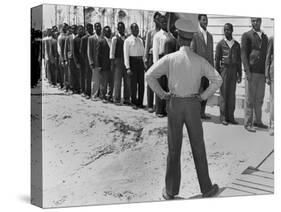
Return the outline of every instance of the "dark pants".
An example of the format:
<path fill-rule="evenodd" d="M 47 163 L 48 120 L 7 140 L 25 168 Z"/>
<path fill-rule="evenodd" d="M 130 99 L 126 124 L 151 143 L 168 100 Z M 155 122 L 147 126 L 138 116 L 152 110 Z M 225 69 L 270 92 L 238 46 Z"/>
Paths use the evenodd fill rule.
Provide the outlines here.
<path fill-rule="evenodd" d="M 271 80 L 270 89 L 270 127 L 273 128 L 274 126 L 274 80 Z"/>
<path fill-rule="evenodd" d="M 209 81 L 206 77 L 202 77 L 201 79 L 200 92 L 201 93 L 207 89 L 209 85 Z M 201 103 L 201 115 L 204 114 L 205 114 L 206 104 L 207 104 L 207 100 L 203 101 Z"/>
<path fill-rule="evenodd" d="M 73 58 L 69 59 L 69 63 L 68 65 L 70 76 L 70 86 L 74 93 L 80 93 L 80 69 L 77 68 L 73 59 L 71 59 Z"/>
<path fill-rule="evenodd" d="M 237 67 L 235 66 L 230 66 L 226 67 L 223 67 L 221 72 L 221 76 L 223 80 L 222 86 L 220 88 L 220 115 L 221 121 L 232 121 L 234 120 L 235 100 L 236 84 L 237 80 Z"/>
<path fill-rule="evenodd" d="M 115 103 L 116 102 L 120 102 L 121 100 L 121 92 L 122 78 L 123 80 L 123 95 L 124 101 L 129 102 L 130 100 L 130 90 L 129 77 L 126 70 L 124 63 L 124 60 L 120 58 L 116 58 L 114 61 L 114 68 L 115 66 L 114 73 L 114 94 L 113 94 Z"/>
<path fill-rule="evenodd" d="M 144 66 L 143 59 L 138 57 L 136 58 L 134 57 L 130 57 L 130 68 L 132 72 L 132 75 L 130 76 L 131 92 L 131 103 L 137 106 L 141 106 L 143 105 L 144 89 Z"/>
<path fill-rule="evenodd" d="M 62 89 L 64 86 L 64 79 L 65 65 L 63 63 L 59 62 L 58 67 L 58 72 L 57 79 L 60 86 Z"/>
<path fill-rule="evenodd" d="M 87 62 L 87 58 L 82 58 L 81 61 L 80 77 L 80 87 L 81 93 L 87 94 L 86 93 L 86 74 L 88 70 L 87 70 L 89 67 Z"/>
<path fill-rule="evenodd" d="M 85 94 L 89 96 L 90 98 L 91 96 L 91 92 L 92 88 L 91 90 L 92 80 L 92 71 L 87 58 L 86 59 L 85 57 L 84 62 L 86 65 L 85 80 Z"/>
<path fill-rule="evenodd" d="M 112 98 L 114 85 L 113 80 L 113 72 L 112 72 L 109 70 L 103 70 L 101 71 L 100 72 L 100 98 L 102 99 L 106 99 L 106 98 L 110 99 Z M 108 90 L 107 88 L 108 86 Z"/>
<path fill-rule="evenodd" d="M 180 162 L 183 133 L 183 125 L 185 124 L 188 133 L 193 157 L 200 187 L 202 193 L 205 193 L 211 189 L 212 185 L 209 175 L 208 166 L 203 135 L 203 131 L 200 113 L 200 103 L 197 98 L 171 98 L 167 105 L 168 109 L 168 152 L 167 163 L 166 176 L 165 180 L 167 193 L 171 195 L 177 195 L 179 192 L 181 176 L 181 166 Z"/>
<path fill-rule="evenodd" d="M 250 81 L 246 80 L 246 87 L 245 85 L 246 91 L 246 102 L 245 117 L 244 124 L 247 125 L 251 125 L 254 123 L 252 122 L 258 123 L 262 123 L 262 109 L 263 101 L 265 93 L 265 76 L 264 74 L 252 73 L 252 76 Z M 253 122 L 253 115 L 255 112 L 255 119 Z"/>
<path fill-rule="evenodd" d="M 46 63 L 47 73 L 49 83 L 53 85 L 56 85 L 56 80 L 57 82 L 56 76 L 57 68 L 56 63 L 50 63 L 52 62 L 48 60 Z"/>
<path fill-rule="evenodd" d="M 154 93 L 148 84 L 147 85 L 147 104 L 148 108 L 153 108 L 154 97 Z M 148 59 L 148 67 L 146 68 L 150 68 L 153 64 L 153 55 L 151 54 L 149 54 Z"/>

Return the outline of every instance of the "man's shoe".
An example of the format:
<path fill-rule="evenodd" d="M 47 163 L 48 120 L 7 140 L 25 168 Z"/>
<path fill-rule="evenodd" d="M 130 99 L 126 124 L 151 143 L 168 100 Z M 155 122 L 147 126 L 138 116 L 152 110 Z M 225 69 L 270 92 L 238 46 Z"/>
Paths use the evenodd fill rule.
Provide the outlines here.
<path fill-rule="evenodd" d="M 256 129 L 251 125 L 246 125 L 244 126 L 247 131 L 252 132 L 256 132 Z"/>
<path fill-rule="evenodd" d="M 234 120 L 230 120 L 227 122 L 234 125 L 238 125 L 239 124 L 236 120 L 232 119 Z"/>
<path fill-rule="evenodd" d="M 137 110 L 139 108 L 135 105 L 134 105 L 131 107 L 135 110 Z"/>
<path fill-rule="evenodd" d="M 172 195 L 170 195 L 166 192 L 166 188 L 163 188 L 162 193 L 162 197 L 166 200 L 173 200 L 174 198 L 174 196 Z"/>
<path fill-rule="evenodd" d="M 130 101 L 124 101 L 123 104 L 129 106 L 131 105 Z"/>
<path fill-rule="evenodd" d="M 226 126 L 227 124 L 228 126 L 228 122 L 225 120 L 221 121 L 222 124 Z"/>
<path fill-rule="evenodd" d="M 121 106 L 121 102 L 115 102 L 113 103 L 117 106 Z"/>
<path fill-rule="evenodd" d="M 253 125 L 256 127 L 263 129 L 268 129 L 268 126 L 262 123 L 254 123 Z"/>
<path fill-rule="evenodd" d="M 162 118 L 166 116 L 163 114 L 157 114 L 155 115 L 159 118 Z"/>
<path fill-rule="evenodd" d="M 206 115 L 207 114 L 201 114 L 201 119 L 207 120 L 211 119 L 211 117 Z"/>
<path fill-rule="evenodd" d="M 218 185 L 216 184 L 214 184 L 211 189 L 207 192 L 203 194 L 202 195 L 203 198 L 213 197 L 218 193 L 219 189 Z"/>
<path fill-rule="evenodd" d="M 108 100 L 107 99 L 103 99 L 102 102 L 106 104 L 108 103 Z"/>
<path fill-rule="evenodd" d="M 148 108 L 148 112 L 151 113 L 155 112 L 154 111 L 153 108 Z"/>

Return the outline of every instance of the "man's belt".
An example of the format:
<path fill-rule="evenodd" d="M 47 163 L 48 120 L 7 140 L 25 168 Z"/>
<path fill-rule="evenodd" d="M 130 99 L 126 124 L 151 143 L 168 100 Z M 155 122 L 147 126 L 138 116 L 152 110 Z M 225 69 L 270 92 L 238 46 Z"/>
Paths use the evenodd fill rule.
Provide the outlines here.
<path fill-rule="evenodd" d="M 131 59 L 138 60 L 143 60 L 143 56 L 130 56 L 129 58 Z"/>
<path fill-rule="evenodd" d="M 198 93 L 196 94 L 189 94 L 181 96 L 176 94 L 171 94 L 171 97 L 174 98 L 196 98 L 200 95 Z"/>

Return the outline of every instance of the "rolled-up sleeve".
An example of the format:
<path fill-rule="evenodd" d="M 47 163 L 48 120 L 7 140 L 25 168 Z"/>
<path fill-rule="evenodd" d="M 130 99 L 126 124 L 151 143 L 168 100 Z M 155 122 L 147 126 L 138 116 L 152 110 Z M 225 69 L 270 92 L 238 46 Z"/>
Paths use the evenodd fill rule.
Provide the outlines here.
<path fill-rule="evenodd" d="M 208 99 L 211 96 L 219 89 L 222 83 L 222 79 L 217 70 L 209 64 L 206 60 L 202 58 L 201 67 L 201 72 L 202 76 L 205 76 L 210 82 L 209 87 L 201 94 L 201 98 L 204 100 Z"/>
<path fill-rule="evenodd" d="M 150 67 L 150 69 L 146 72 L 145 77 L 146 80 L 151 89 L 162 99 L 163 99 L 165 92 L 160 85 L 157 79 L 164 75 L 168 76 L 169 70 L 169 57 L 167 56 L 165 56 L 159 60 L 154 64 Z"/>

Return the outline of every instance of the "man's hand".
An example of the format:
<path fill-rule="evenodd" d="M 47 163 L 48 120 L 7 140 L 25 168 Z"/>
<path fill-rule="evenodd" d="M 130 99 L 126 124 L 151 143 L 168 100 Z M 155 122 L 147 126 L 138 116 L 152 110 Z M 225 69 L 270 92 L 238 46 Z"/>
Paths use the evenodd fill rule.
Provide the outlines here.
<path fill-rule="evenodd" d="M 239 75 L 238 74 L 237 82 L 238 84 L 241 83 L 242 79 L 243 78 Z"/>
<path fill-rule="evenodd" d="M 129 69 L 127 69 L 127 74 L 130 76 L 134 75 L 133 74 L 131 70 Z"/>
<path fill-rule="evenodd" d="M 266 82 L 269 86 L 271 83 L 271 81 L 269 77 L 266 77 Z"/>
<path fill-rule="evenodd" d="M 113 72 L 115 68 L 114 61 L 112 58 L 111 63 L 111 71 Z"/>
<path fill-rule="evenodd" d="M 169 92 L 165 92 L 163 98 L 161 99 L 166 100 L 170 100 L 170 98 L 174 95 Z"/>
<path fill-rule="evenodd" d="M 250 72 L 246 72 L 246 79 L 249 81 L 251 81 L 252 77 L 252 73 Z"/>
<path fill-rule="evenodd" d="M 76 65 L 77 69 L 80 69 L 82 67 L 80 66 L 82 65 L 78 64 Z"/>
<path fill-rule="evenodd" d="M 94 64 L 90 64 L 90 67 L 93 71 L 95 67 L 94 68 Z"/>
<path fill-rule="evenodd" d="M 204 101 L 201 96 L 200 94 L 196 94 L 195 96 L 199 101 L 200 102 Z"/>

